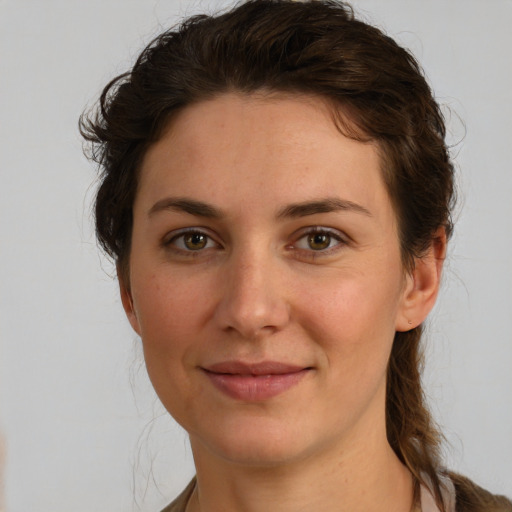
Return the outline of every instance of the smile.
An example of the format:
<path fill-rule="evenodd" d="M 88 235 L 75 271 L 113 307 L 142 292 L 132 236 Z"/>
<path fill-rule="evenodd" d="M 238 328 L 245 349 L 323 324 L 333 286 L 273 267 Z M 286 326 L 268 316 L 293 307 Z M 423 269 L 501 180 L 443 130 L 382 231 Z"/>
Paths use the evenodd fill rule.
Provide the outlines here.
<path fill-rule="evenodd" d="M 212 365 L 202 369 L 204 373 L 216 388 L 228 396 L 234 399 L 251 402 L 263 401 L 278 395 L 297 385 L 300 381 L 312 368 L 304 367 L 269 361 L 253 364 L 249 364 L 237 361 L 229 361 Z"/>

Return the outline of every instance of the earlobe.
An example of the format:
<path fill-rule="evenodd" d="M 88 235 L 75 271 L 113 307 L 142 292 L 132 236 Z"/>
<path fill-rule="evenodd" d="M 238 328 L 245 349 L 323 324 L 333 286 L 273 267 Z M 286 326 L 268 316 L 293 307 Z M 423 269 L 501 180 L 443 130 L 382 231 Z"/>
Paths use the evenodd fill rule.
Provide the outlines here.
<path fill-rule="evenodd" d="M 136 333 L 140 336 L 140 327 L 135 308 L 130 288 L 125 281 L 123 275 L 118 266 L 117 271 L 118 279 L 122 304 L 127 317 L 130 324 Z"/>
<path fill-rule="evenodd" d="M 426 253 L 420 258 L 415 259 L 414 269 L 407 275 L 402 298 L 402 303 L 397 317 L 396 328 L 397 331 L 408 331 L 420 325 L 425 319 L 435 304 L 440 286 L 443 265 L 446 255 L 447 240 L 444 228 L 440 228 L 433 237 L 431 245 Z"/>

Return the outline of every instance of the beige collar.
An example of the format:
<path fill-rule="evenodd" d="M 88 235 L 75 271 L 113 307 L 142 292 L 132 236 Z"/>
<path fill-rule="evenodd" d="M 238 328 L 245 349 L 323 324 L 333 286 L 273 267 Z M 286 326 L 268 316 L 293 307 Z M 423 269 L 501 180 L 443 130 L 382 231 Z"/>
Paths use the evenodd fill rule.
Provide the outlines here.
<path fill-rule="evenodd" d="M 443 475 L 439 475 L 443 500 L 446 506 L 446 512 L 455 512 L 455 488 L 450 478 Z M 440 512 L 430 488 L 424 485 L 421 485 L 420 492 L 421 508 L 421 512 Z"/>

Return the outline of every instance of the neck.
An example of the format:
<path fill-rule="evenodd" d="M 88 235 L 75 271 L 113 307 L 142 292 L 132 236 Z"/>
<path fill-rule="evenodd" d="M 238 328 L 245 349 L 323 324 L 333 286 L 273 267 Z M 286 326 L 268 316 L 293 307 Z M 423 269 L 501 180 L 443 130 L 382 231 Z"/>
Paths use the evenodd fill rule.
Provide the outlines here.
<path fill-rule="evenodd" d="M 220 459 L 198 445 L 191 438 L 197 472 L 197 485 L 187 508 L 187 512 L 280 512 L 320 510 L 324 512 L 410 512 L 413 499 L 413 481 L 410 473 L 394 454 L 386 439 L 371 431 L 358 436 L 359 440 L 353 438 L 336 449 L 331 445 L 328 450 L 287 463 L 273 466 L 249 466 Z"/>

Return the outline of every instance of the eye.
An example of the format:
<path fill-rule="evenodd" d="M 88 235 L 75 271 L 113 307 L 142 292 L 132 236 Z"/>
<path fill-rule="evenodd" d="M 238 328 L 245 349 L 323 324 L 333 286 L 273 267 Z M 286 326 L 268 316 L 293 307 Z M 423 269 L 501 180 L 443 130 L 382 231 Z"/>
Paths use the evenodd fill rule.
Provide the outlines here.
<path fill-rule="evenodd" d="M 173 236 L 165 242 L 165 245 L 170 246 L 176 249 L 187 252 L 196 251 L 201 251 L 207 249 L 218 247 L 218 244 L 208 235 L 202 231 L 194 230 L 190 230 L 186 231 L 183 231 Z"/>
<path fill-rule="evenodd" d="M 296 249 L 318 252 L 327 251 L 336 247 L 344 242 L 342 236 L 336 232 L 325 228 L 315 228 L 310 230 L 298 238 L 294 245 Z"/>

